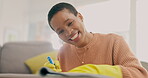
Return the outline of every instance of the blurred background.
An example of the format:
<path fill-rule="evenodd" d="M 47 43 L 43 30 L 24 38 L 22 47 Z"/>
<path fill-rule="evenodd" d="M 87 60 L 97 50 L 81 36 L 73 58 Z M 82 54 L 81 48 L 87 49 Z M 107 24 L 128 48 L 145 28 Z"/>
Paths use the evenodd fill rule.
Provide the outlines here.
<path fill-rule="evenodd" d="M 63 43 L 58 37 L 50 28 L 47 22 L 47 15 L 50 8 L 57 3 L 62 2 L 67 2 L 73 4 L 79 12 L 83 15 L 86 28 L 89 32 L 102 33 L 115 33 L 123 36 L 131 49 L 140 60 L 148 62 L 148 56 L 147 58 L 148 52 L 148 35 L 146 35 L 148 32 L 148 20 L 148 9 L 145 8 L 148 8 L 148 0 L 0 0 L 0 43 L 1 47 L 4 43 L 8 42 L 17 41 L 48 41 L 52 43 L 54 49 L 58 50 L 62 44 Z"/>

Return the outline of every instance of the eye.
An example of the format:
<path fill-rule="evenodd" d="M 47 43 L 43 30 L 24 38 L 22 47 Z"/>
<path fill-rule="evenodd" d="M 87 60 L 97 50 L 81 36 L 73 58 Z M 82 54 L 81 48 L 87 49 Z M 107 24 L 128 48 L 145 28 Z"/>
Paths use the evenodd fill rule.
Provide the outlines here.
<path fill-rule="evenodd" d="M 70 21 L 72 22 L 68 23 L 68 26 L 72 26 L 72 25 L 74 21 Z"/>
<path fill-rule="evenodd" d="M 64 32 L 64 30 L 61 30 L 57 33 L 60 34 Z"/>

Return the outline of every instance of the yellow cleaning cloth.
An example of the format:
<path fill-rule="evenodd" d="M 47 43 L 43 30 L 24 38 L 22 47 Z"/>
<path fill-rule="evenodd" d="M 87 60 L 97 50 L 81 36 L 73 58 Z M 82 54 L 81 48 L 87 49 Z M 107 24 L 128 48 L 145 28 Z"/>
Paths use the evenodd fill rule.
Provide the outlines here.
<path fill-rule="evenodd" d="M 75 68 L 74 68 L 71 70 L 67 72 L 83 73 L 96 74 L 98 74 L 108 76 L 115 78 L 122 78 L 122 74 L 121 69 L 119 66 L 103 65 L 97 65 L 91 64 L 87 64 L 85 65 L 79 66 Z M 55 65 L 51 64 L 48 62 L 43 65 L 46 67 L 48 67 L 54 71 L 59 72 L 61 72 L 60 65 L 61 64 L 57 61 L 55 61 Z"/>

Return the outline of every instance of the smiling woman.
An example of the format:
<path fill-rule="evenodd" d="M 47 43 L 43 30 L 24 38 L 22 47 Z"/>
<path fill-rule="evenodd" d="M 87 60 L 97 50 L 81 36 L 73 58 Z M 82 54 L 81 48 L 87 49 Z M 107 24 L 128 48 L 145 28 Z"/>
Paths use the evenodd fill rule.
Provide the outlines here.
<path fill-rule="evenodd" d="M 56 32 L 60 39 L 64 41 L 65 42 L 61 48 L 59 49 L 58 58 L 59 61 L 61 66 L 62 72 L 67 72 L 74 68 L 78 68 L 77 67 L 89 64 L 95 65 L 99 67 L 100 67 L 102 64 L 104 68 L 102 68 L 102 67 L 97 70 L 101 71 L 106 71 L 103 73 L 109 73 L 109 72 L 113 73 L 118 72 L 122 72 L 122 77 L 120 74 L 120 77 L 126 78 L 133 78 L 131 77 L 139 78 L 139 77 L 143 78 L 147 78 L 148 77 L 148 73 L 141 65 L 139 60 L 138 62 L 138 60 L 132 52 L 128 45 L 125 41 L 123 37 L 119 35 L 111 33 L 107 34 L 97 33 L 91 33 L 86 30 L 85 27 L 83 19 L 83 17 L 71 4 L 62 2 L 55 5 L 51 8 L 48 14 L 48 22 L 51 28 Z M 119 70 L 111 71 L 110 69 L 109 68 L 116 69 L 117 68 L 121 70 Z M 119 73 L 115 73 L 113 77 L 119 75 Z M 94 71 L 98 69 L 94 67 L 93 66 Z M 99 72 L 96 74 L 101 74 L 103 75 L 104 74 Z M 109 65 L 109 67 L 107 69 L 108 66 L 105 65 Z M 81 72 L 81 70 L 83 71 L 83 69 L 80 69 Z M 109 76 L 108 74 L 105 75 Z M 57 67 L 53 68 L 56 69 L 56 68 Z M 82 72 L 85 73 L 87 73 L 86 72 Z M 118 78 L 120 78 L 119 77 L 115 77 Z"/>

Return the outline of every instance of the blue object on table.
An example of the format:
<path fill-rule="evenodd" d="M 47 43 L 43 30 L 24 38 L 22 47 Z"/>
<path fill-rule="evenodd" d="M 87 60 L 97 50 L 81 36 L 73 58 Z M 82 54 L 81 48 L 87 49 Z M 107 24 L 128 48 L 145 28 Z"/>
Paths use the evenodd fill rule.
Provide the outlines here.
<path fill-rule="evenodd" d="M 50 63 L 53 64 L 54 64 L 54 63 L 51 57 L 49 55 L 47 58 Z"/>

